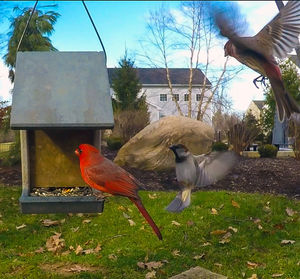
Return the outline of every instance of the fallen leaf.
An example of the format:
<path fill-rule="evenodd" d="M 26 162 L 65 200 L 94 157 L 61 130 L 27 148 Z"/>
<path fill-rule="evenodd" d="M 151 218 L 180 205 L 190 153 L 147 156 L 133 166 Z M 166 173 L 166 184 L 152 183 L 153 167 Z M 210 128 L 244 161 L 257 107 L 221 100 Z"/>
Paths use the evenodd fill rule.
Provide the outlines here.
<path fill-rule="evenodd" d="M 193 221 L 189 220 L 188 222 L 187 220 L 187 226 L 193 226 L 195 223 Z"/>
<path fill-rule="evenodd" d="M 232 200 L 231 201 L 232 206 L 237 207 L 235 208 L 240 208 L 240 206 L 236 201 Z"/>
<path fill-rule="evenodd" d="M 209 246 L 212 244 L 210 242 L 206 242 L 201 245 L 202 247 Z"/>
<path fill-rule="evenodd" d="M 203 253 L 204 254 L 197 255 L 192 258 L 195 260 L 196 260 L 204 258 L 205 254 Z"/>
<path fill-rule="evenodd" d="M 110 260 L 115 261 L 117 260 L 117 256 L 113 254 L 110 254 L 108 257 Z"/>
<path fill-rule="evenodd" d="M 96 254 L 97 253 L 102 250 L 101 244 L 98 244 L 94 250 Z"/>
<path fill-rule="evenodd" d="M 155 193 L 153 194 L 148 194 L 148 197 L 151 199 L 156 199 L 157 198 L 157 194 Z"/>
<path fill-rule="evenodd" d="M 218 263 L 214 263 L 214 265 L 220 268 L 222 267 L 222 264 Z"/>
<path fill-rule="evenodd" d="M 82 214 L 84 213 L 79 213 L 77 214 L 76 215 L 76 216 L 81 217 L 85 216 Z"/>
<path fill-rule="evenodd" d="M 156 277 L 156 272 L 157 271 L 153 270 L 149 272 L 148 272 L 145 277 L 145 279 L 151 279 Z"/>
<path fill-rule="evenodd" d="M 257 224 L 261 222 L 261 219 L 257 218 L 253 220 L 254 224 Z"/>
<path fill-rule="evenodd" d="M 283 230 L 284 229 L 284 225 L 280 223 L 278 224 L 274 224 L 276 225 L 272 226 L 278 230 Z"/>
<path fill-rule="evenodd" d="M 257 263 L 252 262 L 248 261 L 247 262 L 247 266 L 249 269 L 253 269 L 257 267 L 259 264 Z"/>
<path fill-rule="evenodd" d="M 79 227 L 75 227 L 77 228 L 71 228 L 72 233 L 73 232 L 77 232 L 79 229 Z"/>
<path fill-rule="evenodd" d="M 258 279 L 257 274 L 252 274 L 252 276 L 247 279 Z"/>
<path fill-rule="evenodd" d="M 86 250 L 82 250 L 82 254 L 94 254 L 95 253 L 94 249 L 84 249 Z"/>
<path fill-rule="evenodd" d="M 227 232 L 222 238 L 219 242 L 219 243 L 223 244 L 231 242 L 230 241 L 230 237 L 233 235 L 229 232 Z"/>
<path fill-rule="evenodd" d="M 272 274 L 273 279 L 274 278 L 281 277 L 285 274 L 283 273 L 274 273 L 276 274 Z"/>
<path fill-rule="evenodd" d="M 180 251 L 176 249 L 177 250 L 173 250 L 172 253 L 173 256 L 180 256 Z"/>
<path fill-rule="evenodd" d="M 218 211 L 214 208 L 211 209 L 211 214 L 214 215 L 218 215 Z"/>
<path fill-rule="evenodd" d="M 42 224 L 46 227 L 55 226 L 59 224 L 60 222 L 57 220 L 54 221 L 50 219 L 44 219 L 43 221 L 42 219 Z"/>
<path fill-rule="evenodd" d="M 209 233 L 212 235 L 217 235 L 226 234 L 227 231 L 225 230 L 216 230 Z"/>
<path fill-rule="evenodd" d="M 26 226 L 27 225 L 23 224 L 19 226 L 16 226 L 16 229 L 19 230 L 25 228 Z"/>
<path fill-rule="evenodd" d="M 71 252 L 68 250 L 63 252 L 60 254 L 63 256 L 69 255 Z"/>
<path fill-rule="evenodd" d="M 123 213 L 123 217 L 127 219 L 131 219 L 131 217 L 127 214 L 124 212 Z"/>
<path fill-rule="evenodd" d="M 135 226 L 136 224 L 132 219 L 128 219 L 128 221 L 130 225 L 131 226 Z"/>
<path fill-rule="evenodd" d="M 290 208 L 286 208 L 286 212 L 288 216 L 292 217 L 293 215 L 297 213 L 297 212 Z"/>
<path fill-rule="evenodd" d="M 60 222 L 62 224 L 64 224 L 66 220 L 67 219 L 61 219 Z"/>
<path fill-rule="evenodd" d="M 229 230 L 234 231 L 232 232 L 237 233 L 238 229 L 231 226 L 229 226 L 228 229 Z"/>
<path fill-rule="evenodd" d="M 121 205 L 121 206 L 118 207 L 119 210 L 126 211 L 125 207 Z"/>
<path fill-rule="evenodd" d="M 83 249 L 79 244 L 75 250 L 75 254 L 77 255 L 82 253 Z"/>
<path fill-rule="evenodd" d="M 181 224 L 173 220 L 171 223 L 173 224 L 171 225 L 180 226 L 181 226 Z"/>
<path fill-rule="evenodd" d="M 281 243 L 283 245 L 294 244 L 295 242 L 295 240 L 282 240 Z"/>
<path fill-rule="evenodd" d="M 41 247 L 39 248 L 33 252 L 37 253 L 43 253 L 45 251 L 43 247 Z"/>
<path fill-rule="evenodd" d="M 55 232 L 55 234 L 49 238 L 46 242 L 46 246 L 47 250 L 52 252 L 56 253 L 62 249 L 65 245 L 65 240 L 61 238 L 60 239 L 61 233 L 59 233 Z"/>
<path fill-rule="evenodd" d="M 90 219 L 86 219 L 81 222 L 84 224 L 86 224 L 91 222 L 91 220 Z"/>
<path fill-rule="evenodd" d="M 259 230 L 262 230 L 263 228 L 260 224 L 257 226 Z"/>
<path fill-rule="evenodd" d="M 157 269 L 163 266 L 163 263 L 161 261 L 155 262 L 157 261 L 152 261 L 144 264 L 146 265 L 147 269 L 151 270 L 153 269 Z"/>

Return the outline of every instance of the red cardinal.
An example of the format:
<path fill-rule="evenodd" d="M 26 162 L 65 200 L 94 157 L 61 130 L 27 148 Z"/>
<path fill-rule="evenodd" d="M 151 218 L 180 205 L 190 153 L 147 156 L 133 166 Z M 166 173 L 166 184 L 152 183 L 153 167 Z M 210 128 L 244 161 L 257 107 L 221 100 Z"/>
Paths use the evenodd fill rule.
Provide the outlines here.
<path fill-rule="evenodd" d="M 275 56 L 281 59 L 287 57 L 287 53 L 289 52 L 299 44 L 300 24 L 300 1 L 289 1 L 271 21 L 258 33 L 252 37 L 242 37 L 237 34 L 239 28 L 238 24 L 233 24 L 234 18 L 230 18 L 230 14 L 220 11 L 214 11 L 214 18 L 217 25 L 220 30 L 221 35 L 226 37 L 230 40 L 224 45 L 225 56 L 229 55 L 237 59 L 240 63 L 244 64 L 260 74 L 261 76 L 254 80 L 254 82 L 258 81 L 258 78 L 263 77 L 260 81 L 264 81 L 264 77 L 267 77 L 270 81 L 274 94 L 278 110 L 280 121 L 283 121 L 285 114 L 288 120 L 293 112 L 300 112 L 299 106 L 290 94 L 285 90 L 281 75 L 280 69 L 274 57 Z"/>
<path fill-rule="evenodd" d="M 136 206 L 149 224 L 160 240 L 162 240 L 162 236 L 159 229 L 143 205 L 138 193 L 138 181 L 129 173 L 106 158 L 102 156 L 98 149 L 88 144 L 82 144 L 75 150 L 75 154 L 80 158 L 80 164 L 81 174 L 85 182 L 93 188 L 114 195 L 118 195 L 128 197 Z"/>

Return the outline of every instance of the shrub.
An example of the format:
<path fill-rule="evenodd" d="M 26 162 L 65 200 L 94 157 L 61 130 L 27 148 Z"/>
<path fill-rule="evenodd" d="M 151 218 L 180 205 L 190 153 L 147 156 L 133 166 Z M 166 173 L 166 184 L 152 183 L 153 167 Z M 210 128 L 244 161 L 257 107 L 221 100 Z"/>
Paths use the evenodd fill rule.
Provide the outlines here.
<path fill-rule="evenodd" d="M 214 142 L 212 145 L 212 151 L 224 151 L 228 150 L 228 145 L 222 142 Z"/>
<path fill-rule="evenodd" d="M 117 150 L 121 148 L 123 144 L 121 138 L 113 135 L 111 135 L 111 136 L 107 138 L 107 143 L 108 147 L 112 150 Z"/>
<path fill-rule="evenodd" d="M 277 154 L 278 150 L 276 146 L 269 144 L 265 144 L 267 145 L 263 145 L 258 148 L 258 151 L 260 155 L 260 157 L 269 158 L 273 158 L 277 156 Z"/>
<path fill-rule="evenodd" d="M 113 133 L 114 134 L 119 136 L 124 142 L 125 143 L 129 140 L 149 124 L 149 114 L 147 110 L 148 109 L 141 109 L 137 110 L 127 110 L 115 112 L 115 127 Z"/>

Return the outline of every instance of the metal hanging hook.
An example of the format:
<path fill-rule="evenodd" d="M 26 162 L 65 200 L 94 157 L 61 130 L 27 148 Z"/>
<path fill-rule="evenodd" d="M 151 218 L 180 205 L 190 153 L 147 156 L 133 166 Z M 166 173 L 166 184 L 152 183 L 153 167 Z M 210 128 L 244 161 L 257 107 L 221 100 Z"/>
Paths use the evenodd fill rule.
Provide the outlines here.
<path fill-rule="evenodd" d="M 105 48 L 102 41 L 100 36 L 95 25 L 91 16 L 84 1 L 85 0 L 82 0 L 82 2 L 86 11 L 93 26 L 97 36 L 99 40 L 103 50 L 105 58 L 105 64 L 107 64 L 107 57 L 106 53 Z"/>

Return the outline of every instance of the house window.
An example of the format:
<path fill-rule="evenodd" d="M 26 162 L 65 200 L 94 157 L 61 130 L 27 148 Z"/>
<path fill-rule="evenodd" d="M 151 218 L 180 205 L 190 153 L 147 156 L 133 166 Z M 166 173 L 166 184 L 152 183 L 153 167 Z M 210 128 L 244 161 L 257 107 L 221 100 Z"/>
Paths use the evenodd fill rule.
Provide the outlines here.
<path fill-rule="evenodd" d="M 201 99 L 201 94 L 196 94 L 196 101 L 200 101 Z"/>
<path fill-rule="evenodd" d="M 174 101 L 176 101 L 174 100 L 179 101 L 179 94 L 173 94 L 172 100 Z"/>
<path fill-rule="evenodd" d="M 166 102 L 167 100 L 167 94 L 160 94 L 160 101 L 162 102 Z"/>
<path fill-rule="evenodd" d="M 184 101 L 189 101 L 189 94 L 184 94 Z"/>

